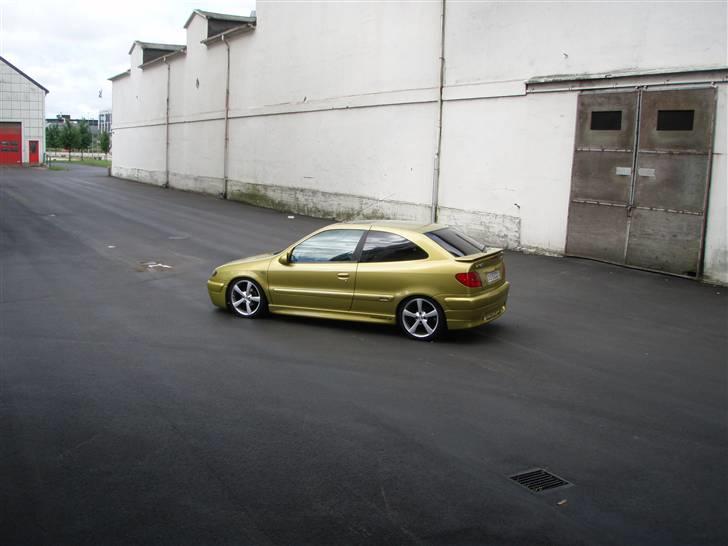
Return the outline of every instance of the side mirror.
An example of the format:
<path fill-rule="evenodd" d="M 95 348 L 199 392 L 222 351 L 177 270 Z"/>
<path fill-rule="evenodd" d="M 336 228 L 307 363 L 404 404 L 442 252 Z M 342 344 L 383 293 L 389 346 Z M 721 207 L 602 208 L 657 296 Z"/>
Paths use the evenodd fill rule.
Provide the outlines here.
<path fill-rule="evenodd" d="M 282 265 L 289 265 L 291 262 L 292 250 L 290 250 L 284 254 L 281 254 L 281 255 L 278 260 Z"/>

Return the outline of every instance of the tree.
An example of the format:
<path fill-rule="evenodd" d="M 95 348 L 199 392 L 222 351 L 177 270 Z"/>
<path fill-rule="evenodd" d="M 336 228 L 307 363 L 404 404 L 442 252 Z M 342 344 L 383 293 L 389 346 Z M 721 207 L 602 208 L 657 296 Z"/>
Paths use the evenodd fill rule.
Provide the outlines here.
<path fill-rule="evenodd" d="M 88 149 L 91 145 L 92 141 L 92 135 L 89 128 L 88 123 L 85 119 L 81 119 L 78 124 L 79 138 L 79 147 L 81 151 L 81 160 L 83 160 L 83 152 Z"/>
<path fill-rule="evenodd" d="M 68 151 L 68 160 L 71 161 L 71 151 L 80 147 L 81 136 L 78 127 L 66 120 L 60 132 L 60 143 L 62 147 Z"/>
<path fill-rule="evenodd" d="M 46 128 L 46 148 L 50 149 L 53 148 L 57 148 L 61 147 L 60 136 L 61 131 L 57 124 L 52 124 Z"/>
<path fill-rule="evenodd" d="M 107 131 L 103 131 L 99 138 L 99 145 L 101 149 L 105 155 L 105 160 L 107 159 L 107 155 L 110 150 L 111 146 L 111 142 L 109 133 Z"/>

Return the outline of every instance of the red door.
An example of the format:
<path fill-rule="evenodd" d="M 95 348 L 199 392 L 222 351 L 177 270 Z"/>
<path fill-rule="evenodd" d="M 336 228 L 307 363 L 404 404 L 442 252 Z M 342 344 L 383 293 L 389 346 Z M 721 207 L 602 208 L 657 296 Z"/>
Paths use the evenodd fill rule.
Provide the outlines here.
<path fill-rule="evenodd" d="M 0 164 L 19 164 L 22 162 L 21 127 L 21 123 L 9 123 L 0 123 Z"/>
<path fill-rule="evenodd" d="M 39 164 L 39 142 L 36 140 L 29 140 L 29 164 Z"/>

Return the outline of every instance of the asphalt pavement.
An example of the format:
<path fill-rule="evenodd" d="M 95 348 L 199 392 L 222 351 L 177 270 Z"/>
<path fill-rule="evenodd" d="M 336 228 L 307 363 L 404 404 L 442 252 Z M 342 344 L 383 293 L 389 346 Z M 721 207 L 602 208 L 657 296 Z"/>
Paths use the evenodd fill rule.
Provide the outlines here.
<path fill-rule="evenodd" d="M 728 541 L 728 341 L 728 288 L 577 259 L 507 254 L 507 274 L 512 286 L 508 312 L 495 323 L 429 343 L 406 340 L 392 327 L 296 318 L 237 319 L 210 304 L 204 283 L 215 266 L 232 259 L 280 248 L 328 221 L 303 217 L 107 177 L 105 169 L 73 166 L 64 171 L 0 168 L 0 545 L 396 544 L 597 545 L 725 545 Z M 547 469 L 570 485 L 535 494 L 509 478 L 534 467 Z"/>

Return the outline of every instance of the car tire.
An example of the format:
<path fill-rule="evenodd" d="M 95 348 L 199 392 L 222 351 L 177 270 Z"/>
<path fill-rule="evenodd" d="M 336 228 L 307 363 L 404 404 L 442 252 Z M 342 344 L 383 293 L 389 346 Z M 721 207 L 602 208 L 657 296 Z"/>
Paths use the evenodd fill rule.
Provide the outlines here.
<path fill-rule="evenodd" d="M 232 281 L 229 286 L 227 293 L 227 306 L 234 315 L 238 317 L 251 319 L 258 318 L 267 314 L 268 308 L 267 300 L 264 292 L 258 283 L 251 279 L 247 278 L 240 278 Z"/>
<path fill-rule="evenodd" d="M 420 341 L 430 341 L 435 339 L 442 334 L 446 327 L 446 320 L 443 312 L 438 303 L 429 298 L 421 296 L 417 296 L 405 300 L 400 306 L 398 312 L 398 322 L 402 332 L 408 337 Z"/>

